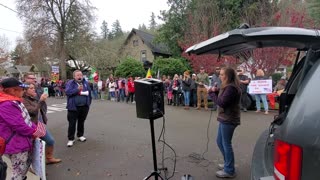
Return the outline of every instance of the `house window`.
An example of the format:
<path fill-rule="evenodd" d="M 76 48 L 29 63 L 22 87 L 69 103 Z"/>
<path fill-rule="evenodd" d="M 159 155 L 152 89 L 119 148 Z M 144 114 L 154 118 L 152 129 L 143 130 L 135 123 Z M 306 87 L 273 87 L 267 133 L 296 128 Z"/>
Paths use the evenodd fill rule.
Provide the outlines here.
<path fill-rule="evenodd" d="M 142 62 L 147 60 L 147 54 L 146 50 L 142 50 L 141 53 L 141 60 Z"/>
<path fill-rule="evenodd" d="M 138 46 L 138 40 L 133 40 L 133 44 L 134 48 L 136 46 Z"/>

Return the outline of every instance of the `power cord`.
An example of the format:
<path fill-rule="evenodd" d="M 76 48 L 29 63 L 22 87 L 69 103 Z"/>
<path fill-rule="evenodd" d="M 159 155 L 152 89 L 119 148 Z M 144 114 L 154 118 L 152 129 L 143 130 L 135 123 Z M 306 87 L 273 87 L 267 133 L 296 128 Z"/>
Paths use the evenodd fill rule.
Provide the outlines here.
<path fill-rule="evenodd" d="M 203 156 L 208 152 L 210 139 L 209 132 L 210 125 L 212 120 L 213 110 L 211 110 L 211 111 L 208 124 L 207 129 L 207 137 L 206 150 L 201 154 L 203 155 L 194 152 L 189 155 L 188 157 L 192 159 L 193 161 L 193 163 L 195 163 L 199 164 L 203 162 L 203 161 L 208 162 L 206 165 L 202 165 L 200 166 L 207 167 L 212 163 L 214 162 L 211 162 Z"/>
<path fill-rule="evenodd" d="M 160 168 L 160 170 L 164 170 L 165 179 L 168 180 L 174 177 L 175 172 L 176 168 L 176 162 L 177 156 L 175 151 L 170 145 L 166 143 L 165 136 L 165 117 L 162 111 L 158 109 L 158 111 L 162 114 L 163 118 L 163 124 L 161 132 L 158 139 L 158 142 L 162 142 L 163 143 L 162 150 L 162 168 Z M 173 167 L 173 171 L 170 177 L 168 177 L 168 170 L 164 165 L 165 160 L 169 160 L 168 159 L 172 160 L 174 163 Z M 174 153 L 174 157 L 169 157 L 165 158 L 164 156 L 165 152 L 165 146 L 169 147 L 172 151 Z"/>

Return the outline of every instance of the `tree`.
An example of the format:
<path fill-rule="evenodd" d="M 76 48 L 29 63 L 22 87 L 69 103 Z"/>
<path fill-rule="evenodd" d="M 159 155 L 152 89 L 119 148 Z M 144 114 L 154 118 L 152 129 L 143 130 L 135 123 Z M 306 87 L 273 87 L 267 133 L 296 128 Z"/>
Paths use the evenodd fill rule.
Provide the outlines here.
<path fill-rule="evenodd" d="M 46 58 L 48 57 L 52 57 L 52 50 L 48 40 L 44 37 L 43 36 L 41 37 L 34 37 L 28 44 L 30 48 L 28 53 L 25 57 L 24 55 L 24 62 L 22 62 L 26 65 L 38 64 L 42 64 L 46 63 Z"/>
<path fill-rule="evenodd" d="M 147 28 L 145 24 L 144 23 L 141 25 L 139 24 L 138 30 L 145 31 L 146 33 L 147 29 Z"/>
<path fill-rule="evenodd" d="M 156 21 L 155 20 L 155 16 L 154 12 L 152 12 L 150 22 L 149 29 L 154 31 L 156 29 L 157 25 Z"/>
<path fill-rule="evenodd" d="M 239 54 L 239 56 L 244 62 L 244 66 L 253 76 L 257 69 L 263 69 L 268 76 L 273 74 L 274 72 L 280 65 L 291 66 L 296 58 L 296 49 L 280 47 L 275 48 L 264 48 L 256 49 L 251 52 L 247 52 Z M 285 1 L 282 1 L 277 4 L 277 11 L 273 14 L 268 22 L 261 22 L 261 26 L 278 26 L 297 27 L 301 27 L 310 28 L 314 26 L 314 22 L 308 14 L 307 11 L 307 4 L 301 1 L 293 3 Z"/>
<path fill-rule="evenodd" d="M 134 77 L 143 77 L 146 75 L 146 71 L 144 70 L 142 62 L 139 61 L 132 58 L 126 58 L 122 63 L 117 66 L 115 73 L 116 76 L 121 77 L 127 77 L 131 76 Z"/>
<path fill-rule="evenodd" d="M 92 12 L 93 8 L 89 0 L 35 0 L 31 1 L 27 0 L 17 0 L 16 2 L 18 11 L 21 19 L 24 21 L 25 27 L 27 27 L 26 33 L 29 37 L 33 37 L 46 36 L 52 39 L 51 43 L 53 41 L 57 45 L 56 50 L 60 61 L 61 77 L 66 80 L 66 65 L 65 61 L 67 57 L 66 45 L 68 38 L 73 37 L 67 33 L 73 32 L 77 32 L 77 30 L 82 28 L 75 26 L 84 25 L 87 29 L 90 23 L 94 22 Z M 73 22 L 73 20 L 77 20 L 79 22 Z M 82 17 L 78 17 L 80 13 Z"/>
<path fill-rule="evenodd" d="M 112 32 L 112 39 L 115 39 L 121 36 L 123 36 L 123 33 L 119 20 L 116 20 L 112 25 L 112 29 L 111 34 Z"/>
<path fill-rule="evenodd" d="M 186 29 L 187 19 L 187 13 L 192 6 L 192 0 L 168 0 L 169 10 L 167 11 L 161 11 L 161 14 L 160 19 L 165 22 L 159 29 L 159 33 L 155 40 L 157 42 L 161 42 L 167 45 L 171 51 L 174 57 L 180 57 L 181 53 L 181 49 L 179 46 L 178 42 L 180 38 L 184 35 Z"/>
<path fill-rule="evenodd" d="M 173 58 L 160 58 L 155 60 L 153 65 L 152 67 L 152 71 L 153 73 L 157 73 L 158 71 L 159 70 L 162 75 L 170 75 L 172 78 L 174 74 L 179 74 L 179 75 L 183 74 L 184 71 L 189 70 L 183 62 L 183 59 Z"/>
<path fill-rule="evenodd" d="M 25 43 L 21 40 L 19 40 L 18 43 L 13 51 L 12 50 L 11 56 L 16 62 L 14 63 L 19 64 L 20 64 L 25 61 L 24 59 L 27 55 L 29 51 L 27 47 L 26 43 Z"/>
<path fill-rule="evenodd" d="M 311 1 L 308 5 L 309 9 L 308 7 L 310 15 L 314 18 L 317 23 L 318 26 L 320 22 L 320 0 L 311 0 Z"/>
<path fill-rule="evenodd" d="M 104 20 L 102 23 L 101 29 L 102 33 L 102 37 L 103 39 L 107 39 L 108 37 L 109 31 L 108 27 L 108 23 Z"/>
<path fill-rule="evenodd" d="M 279 4 L 277 0 L 269 1 L 260 0 L 256 0 L 251 2 L 250 1 L 246 2 L 245 8 L 243 12 L 242 14 L 241 12 L 241 18 L 242 22 L 246 22 L 247 23 L 251 26 L 259 26 L 269 24 L 273 23 L 272 22 L 272 18 L 275 13 L 279 10 Z M 259 14 L 259 16 L 256 15 Z"/>
<path fill-rule="evenodd" d="M 0 48 L 2 51 L 8 53 L 6 52 L 10 52 L 9 51 L 10 44 L 11 44 L 9 39 L 4 35 L 1 36 L 0 34 Z"/>
<path fill-rule="evenodd" d="M 110 41 L 111 40 L 100 40 L 95 42 L 93 46 L 92 53 L 93 58 L 88 62 L 93 66 L 96 67 L 100 75 L 104 76 L 105 77 L 109 74 L 114 73 L 114 71 L 120 62 L 120 56 L 118 52 L 118 51 L 123 44 L 126 39 L 126 36 L 122 36 L 118 38 Z"/>
<path fill-rule="evenodd" d="M 3 68 L 9 65 L 6 63 L 11 63 L 7 60 L 9 60 L 9 50 L 10 42 L 8 38 L 4 35 L 0 36 L 0 76 L 3 75 L 4 71 Z"/>

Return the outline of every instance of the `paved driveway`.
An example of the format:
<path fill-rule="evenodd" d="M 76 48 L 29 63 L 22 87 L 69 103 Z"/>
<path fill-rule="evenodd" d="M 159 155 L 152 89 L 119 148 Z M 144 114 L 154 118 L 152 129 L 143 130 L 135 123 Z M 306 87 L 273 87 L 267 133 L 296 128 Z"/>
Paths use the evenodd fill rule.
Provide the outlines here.
<path fill-rule="evenodd" d="M 99 180 L 107 179 L 114 180 L 129 180 L 142 179 L 149 174 L 153 169 L 149 120 L 141 119 L 136 118 L 135 105 L 131 104 L 97 100 L 93 102 L 86 124 L 85 134 L 87 138 L 87 142 L 76 142 L 74 146 L 70 148 L 66 147 L 67 139 L 67 128 L 66 111 L 56 111 L 49 114 L 49 127 L 56 140 L 56 156 L 63 159 L 62 164 L 47 166 L 48 180 L 59 180 L 64 179 L 73 180 L 86 180 L 90 179 Z M 195 179 L 202 180 L 215 180 L 216 164 L 221 162 L 221 155 L 215 142 L 217 130 L 216 112 L 190 109 L 188 112 L 181 107 L 166 106 L 166 131 L 165 135 L 167 143 L 173 147 L 177 155 L 176 167 L 176 171 L 175 175 L 172 179 L 180 180 L 183 174 L 191 174 Z M 262 131 L 268 128 L 274 114 L 266 115 L 253 112 L 248 112 L 241 115 L 241 126 L 237 127 L 234 135 L 233 144 L 236 160 L 237 180 L 248 180 L 250 176 L 250 171 L 251 157 L 255 142 Z M 165 148 L 165 164 L 171 174 L 173 166 L 173 154 L 169 148 Z M 207 160 L 202 161 L 197 158 L 205 152 L 208 139 L 207 132 L 210 116 L 212 114 L 212 120 L 209 129 L 209 140 L 208 151 L 204 156 Z M 155 122 L 155 129 L 156 139 L 159 136 L 162 126 L 163 119 L 157 119 Z M 49 99 L 48 104 L 54 107 L 62 107 L 58 105 L 66 102 L 62 99 Z M 162 153 L 162 143 L 157 143 L 158 164 L 161 165 Z"/>

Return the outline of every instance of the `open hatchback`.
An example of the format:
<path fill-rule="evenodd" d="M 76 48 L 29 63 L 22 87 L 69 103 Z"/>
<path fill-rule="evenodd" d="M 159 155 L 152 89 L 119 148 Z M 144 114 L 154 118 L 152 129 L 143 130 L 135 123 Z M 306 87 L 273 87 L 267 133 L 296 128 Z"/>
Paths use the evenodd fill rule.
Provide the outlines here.
<path fill-rule="evenodd" d="M 256 143 L 252 157 L 251 172 L 251 180 L 320 180 L 320 74 L 320 30 L 286 27 L 262 27 L 259 28 L 235 29 L 192 46 L 185 51 L 191 53 L 199 55 L 204 54 L 232 55 L 237 56 L 244 52 L 249 52 L 254 49 L 258 48 L 275 47 L 284 47 L 295 48 L 297 51 L 297 56 L 292 73 L 284 91 L 280 97 L 279 116 L 271 123 L 270 127 L 261 134 Z"/>

